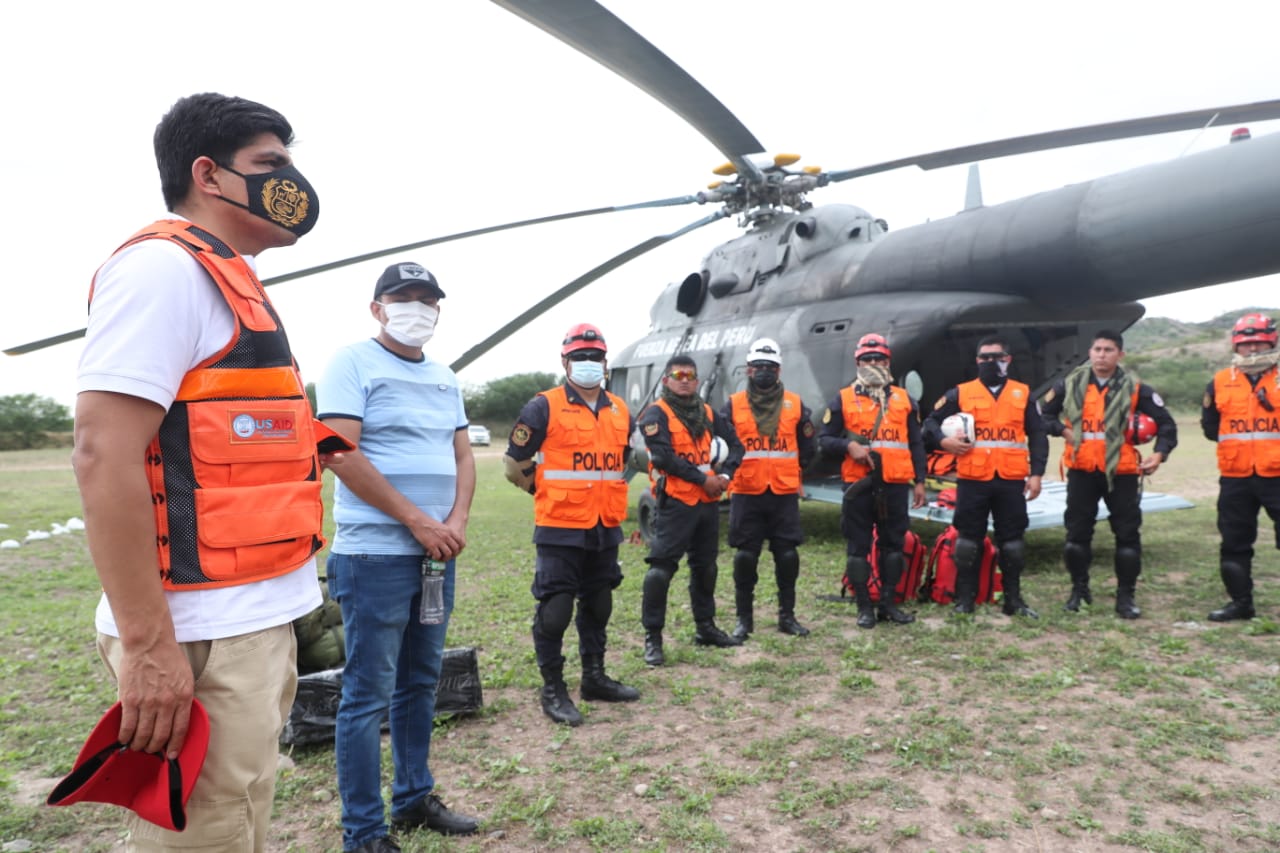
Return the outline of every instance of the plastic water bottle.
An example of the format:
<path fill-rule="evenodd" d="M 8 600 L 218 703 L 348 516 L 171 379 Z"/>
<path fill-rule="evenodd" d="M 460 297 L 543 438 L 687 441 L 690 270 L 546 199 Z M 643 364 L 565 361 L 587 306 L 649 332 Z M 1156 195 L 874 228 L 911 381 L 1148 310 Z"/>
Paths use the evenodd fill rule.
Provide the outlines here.
<path fill-rule="evenodd" d="M 444 594 L 446 563 L 424 556 L 422 563 L 422 584 L 419 620 L 421 624 L 440 624 L 444 622 L 446 613 L 445 609 Z"/>

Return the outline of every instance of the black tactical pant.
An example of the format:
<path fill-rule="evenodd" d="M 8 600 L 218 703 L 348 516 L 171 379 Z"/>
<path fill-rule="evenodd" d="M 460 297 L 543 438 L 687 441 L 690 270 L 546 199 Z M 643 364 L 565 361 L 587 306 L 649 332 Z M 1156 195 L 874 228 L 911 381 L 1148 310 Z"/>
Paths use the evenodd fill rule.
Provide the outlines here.
<path fill-rule="evenodd" d="M 1140 508 L 1139 479 L 1137 474 L 1118 474 L 1113 477 L 1112 486 L 1108 491 L 1105 472 L 1069 469 L 1067 473 L 1067 499 L 1064 520 L 1067 541 L 1086 546 L 1091 544 L 1097 519 L 1099 499 L 1106 503 L 1109 513 L 1108 521 L 1115 538 L 1116 549 L 1130 549 L 1141 552 L 1140 528 L 1143 520 Z"/>
<path fill-rule="evenodd" d="M 854 497 L 845 499 L 842 505 L 841 531 L 846 541 L 846 554 L 851 557 L 868 558 L 872 541 L 874 524 L 878 532 L 877 545 L 883 553 L 900 552 L 904 546 L 905 535 L 909 525 L 908 511 L 912 484 L 884 483 L 881 496 L 874 496 L 871 489 L 866 489 Z"/>
<path fill-rule="evenodd" d="M 662 494 L 659 498 L 654 518 L 653 540 L 646 561 L 652 568 L 661 570 L 670 578 L 677 570 L 680 559 L 687 556 L 689 572 L 689 590 L 693 615 L 696 622 L 709 622 L 714 619 L 716 607 L 714 595 L 717 575 L 717 559 L 719 547 L 719 502 L 700 502 L 690 506 Z M 646 583 L 646 594 L 642 606 L 642 623 L 647 630 L 661 630 L 665 622 L 666 606 L 666 590 L 650 592 Z"/>
<path fill-rule="evenodd" d="M 1026 508 L 1025 481 L 1020 479 L 1013 480 L 996 477 L 991 480 L 958 479 L 956 505 L 952 522 L 961 537 L 979 543 L 986 535 L 989 515 L 994 520 L 994 540 L 997 545 L 1023 538 L 1029 522 Z"/>
<path fill-rule="evenodd" d="M 1263 508 L 1276 526 L 1276 545 L 1280 548 L 1280 477 L 1251 476 L 1240 478 L 1221 477 L 1217 506 L 1218 514 L 1217 525 L 1222 538 L 1220 552 L 1222 561 L 1236 563 L 1248 570 L 1251 566 L 1257 534 L 1258 511 Z"/>

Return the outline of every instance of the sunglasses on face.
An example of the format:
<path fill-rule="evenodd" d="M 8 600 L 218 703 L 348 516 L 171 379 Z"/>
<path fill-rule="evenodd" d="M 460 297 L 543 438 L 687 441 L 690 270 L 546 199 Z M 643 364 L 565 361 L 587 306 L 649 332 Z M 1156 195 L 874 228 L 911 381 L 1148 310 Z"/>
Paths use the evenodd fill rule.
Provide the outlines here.
<path fill-rule="evenodd" d="M 886 363 L 890 360 L 886 356 L 878 354 L 864 355 L 858 359 L 858 363 Z"/>
<path fill-rule="evenodd" d="M 673 369 L 666 375 L 674 381 L 691 381 L 697 379 L 697 371 L 690 369 Z"/>
<path fill-rule="evenodd" d="M 606 355 L 603 351 L 597 350 L 584 350 L 571 353 L 565 357 L 570 361 L 577 362 L 588 361 L 601 362 L 605 360 Z"/>
<path fill-rule="evenodd" d="M 981 353 L 977 355 L 977 360 L 981 362 L 999 361 L 1009 357 L 1009 354 L 1005 352 L 994 352 L 992 353 Z"/>

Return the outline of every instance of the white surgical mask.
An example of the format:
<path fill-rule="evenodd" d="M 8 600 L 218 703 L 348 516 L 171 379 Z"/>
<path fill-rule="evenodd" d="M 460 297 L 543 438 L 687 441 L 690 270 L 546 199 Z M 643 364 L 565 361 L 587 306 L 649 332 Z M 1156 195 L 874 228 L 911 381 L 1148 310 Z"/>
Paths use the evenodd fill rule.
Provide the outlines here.
<path fill-rule="evenodd" d="M 598 386 L 602 383 L 605 373 L 604 363 L 595 361 L 576 361 L 569 364 L 569 376 L 572 382 L 582 388 L 593 388 Z"/>
<path fill-rule="evenodd" d="M 431 339 L 439 314 L 439 308 L 417 301 L 405 302 L 381 303 L 387 319 L 383 327 L 391 338 L 405 346 L 414 347 L 421 347 Z"/>

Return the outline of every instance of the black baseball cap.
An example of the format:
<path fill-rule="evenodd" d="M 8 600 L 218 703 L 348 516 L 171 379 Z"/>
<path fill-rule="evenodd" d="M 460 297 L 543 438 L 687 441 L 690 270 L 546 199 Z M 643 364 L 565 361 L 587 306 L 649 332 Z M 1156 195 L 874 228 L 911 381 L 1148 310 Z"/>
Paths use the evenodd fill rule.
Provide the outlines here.
<path fill-rule="evenodd" d="M 400 262 L 387 267 L 377 280 L 373 295 L 375 302 L 384 294 L 394 292 L 413 284 L 426 286 L 435 298 L 444 298 L 445 294 L 431 272 L 421 265 L 411 262 Z"/>

